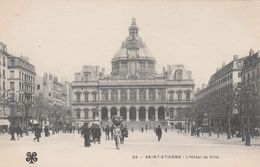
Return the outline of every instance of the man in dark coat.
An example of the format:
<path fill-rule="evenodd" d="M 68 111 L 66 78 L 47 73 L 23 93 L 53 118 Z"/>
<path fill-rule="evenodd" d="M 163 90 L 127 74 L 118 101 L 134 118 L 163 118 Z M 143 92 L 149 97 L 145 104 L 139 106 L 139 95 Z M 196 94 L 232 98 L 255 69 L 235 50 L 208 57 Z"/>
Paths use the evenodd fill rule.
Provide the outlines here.
<path fill-rule="evenodd" d="M 49 130 L 48 126 L 45 126 L 44 130 L 45 134 L 45 137 L 48 137 L 49 135 Z"/>
<path fill-rule="evenodd" d="M 114 133 L 113 132 L 115 128 L 113 124 L 112 125 L 110 129 L 111 135 L 111 139 L 112 141 L 114 137 Z"/>
<path fill-rule="evenodd" d="M 37 142 L 39 142 L 39 138 L 41 137 L 41 135 L 42 130 L 39 124 L 37 127 L 36 125 L 35 132 L 35 136 L 34 140 L 38 139 L 37 140 Z"/>
<path fill-rule="evenodd" d="M 160 125 L 156 128 L 155 132 L 156 130 L 156 134 L 158 138 L 158 141 L 160 141 L 162 134 L 162 130 L 160 126 Z"/>
<path fill-rule="evenodd" d="M 88 123 L 84 123 L 82 130 L 83 135 L 84 139 L 84 146 L 86 147 L 90 147 L 91 146 L 90 141 L 91 130 L 90 129 L 88 126 Z"/>
<path fill-rule="evenodd" d="M 101 138 L 101 130 L 99 126 L 100 125 L 96 125 L 96 130 L 95 128 L 96 133 L 95 131 L 96 135 L 96 138 L 98 142 L 98 144 L 100 144 Z"/>
<path fill-rule="evenodd" d="M 108 124 L 105 128 L 106 140 L 110 140 L 110 134 L 109 136 L 110 130 L 110 128 Z"/>
<path fill-rule="evenodd" d="M 94 124 L 92 124 L 90 128 L 92 139 L 92 141 L 90 140 L 92 143 L 93 141 L 95 145 L 96 139 L 96 128 Z"/>
<path fill-rule="evenodd" d="M 9 131 L 11 135 L 11 140 L 15 140 L 15 126 L 14 125 L 10 125 L 9 130 Z"/>

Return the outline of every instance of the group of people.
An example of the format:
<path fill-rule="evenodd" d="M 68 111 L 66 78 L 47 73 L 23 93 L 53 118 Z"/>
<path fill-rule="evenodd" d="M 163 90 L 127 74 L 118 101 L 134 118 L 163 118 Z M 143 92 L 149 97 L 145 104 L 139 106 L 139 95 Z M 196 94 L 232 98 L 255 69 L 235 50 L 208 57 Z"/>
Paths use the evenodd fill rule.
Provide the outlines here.
<path fill-rule="evenodd" d="M 89 123 L 84 123 L 84 125 L 80 128 L 81 134 L 84 138 L 84 146 L 86 147 L 90 147 L 92 142 L 95 144 L 97 141 L 99 145 L 101 141 L 101 136 L 102 134 L 100 126 L 96 124 L 91 124 L 93 125 L 89 126 Z M 119 149 L 119 141 L 121 145 L 122 144 L 124 143 L 124 138 L 127 137 L 128 137 L 128 131 L 127 127 L 122 125 L 122 124 L 119 126 L 115 126 L 113 123 L 111 126 L 107 125 L 107 126 L 103 128 L 103 132 L 104 131 L 106 136 L 106 140 L 115 140 L 117 149 Z"/>
<path fill-rule="evenodd" d="M 95 144 L 97 141 L 99 145 L 101 141 L 101 134 L 102 136 L 100 126 L 96 124 L 92 124 L 89 128 L 89 123 L 84 123 L 84 124 L 80 129 L 81 133 L 81 136 L 85 137 L 84 138 L 84 146 L 86 147 L 90 147 L 92 141 Z"/>
<path fill-rule="evenodd" d="M 11 140 L 16 140 L 17 139 L 18 141 L 20 137 L 21 139 L 23 136 L 24 128 L 18 124 L 16 126 L 12 125 L 10 125 L 9 130 L 9 132 L 11 136 Z M 15 134 L 16 134 L 16 138 L 15 139 Z"/>
<path fill-rule="evenodd" d="M 10 136 L 11 134 L 11 139 L 12 141 L 17 140 L 18 140 L 23 137 L 23 133 L 25 133 L 26 132 L 25 127 L 22 126 L 18 124 L 16 125 L 10 125 L 9 130 Z M 39 140 L 41 136 L 42 130 L 43 132 L 42 126 L 38 124 L 39 125 L 34 125 L 31 130 L 32 130 L 32 134 L 33 132 L 35 136 L 33 140 L 35 141 L 35 140 L 39 142 L 41 140 Z M 50 135 L 50 130 L 48 126 L 45 126 L 44 129 L 45 137 L 51 136 Z M 30 132 L 27 132 L 27 136 L 28 134 Z"/>

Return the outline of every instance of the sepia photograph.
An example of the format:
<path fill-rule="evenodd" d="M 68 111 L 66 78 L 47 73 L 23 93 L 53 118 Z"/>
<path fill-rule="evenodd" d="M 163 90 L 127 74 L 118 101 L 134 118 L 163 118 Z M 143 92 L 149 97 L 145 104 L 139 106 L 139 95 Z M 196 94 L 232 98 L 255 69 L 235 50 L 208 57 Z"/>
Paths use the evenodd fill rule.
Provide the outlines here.
<path fill-rule="evenodd" d="M 252 0 L 95 0 L 0 0 L 0 167 L 141 167 L 260 167 L 260 148 L 260 1 Z"/>

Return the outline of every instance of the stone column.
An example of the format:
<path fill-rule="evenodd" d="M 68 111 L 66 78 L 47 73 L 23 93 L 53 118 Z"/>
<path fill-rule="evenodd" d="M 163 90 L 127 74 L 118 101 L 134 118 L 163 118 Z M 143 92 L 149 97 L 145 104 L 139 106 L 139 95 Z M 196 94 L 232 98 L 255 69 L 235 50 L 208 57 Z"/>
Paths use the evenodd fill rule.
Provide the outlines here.
<path fill-rule="evenodd" d="M 126 121 L 130 121 L 130 112 L 128 107 L 127 109 L 126 113 L 127 111 L 126 117 Z"/>
<path fill-rule="evenodd" d="M 155 110 L 155 121 L 158 121 L 158 107 L 156 107 Z"/>
<path fill-rule="evenodd" d="M 149 121 L 148 114 L 148 109 L 145 109 L 145 121 Z"/>
<path fill-rule="evenodd" d="M 118 89 L 118 90 L 117 94 L 118 92 L 117 101 L 120 101 L 120 89 Z"/>
<path fill-rule="evenodd" d="M 156 87 L 155 92 L 155 101 L 159 100 L 158 99 L 158 89 Z"/>
<path fill-rule="evenodd" d="M 139 109 L 137 109 L 136 112 L 136 121 L 139 121 Z"/>
<path fill-rule="evenodd" d="M 102 89 L 99 89 L 98 95 L 97 95 L 98 96 L 97 98 L 100 101 L 104 100 L 102 99 L 102 95 L 101 95 Z M 93 98 L 92 100 L 94 101 L 94 97 Z M 93 95 L 94 96 L 94 95 Z"/>
<path fill-rule="evenodd" d="M 136 100 L 139 101 L 139 89 L 137 87 L 136 92 Z"/>
<path fill-rule="evenodd" d="M 146 101 L 150 100 L 149 99 L 149 89 L 145 89 L 146 93 Z"/>
<path fill-rule="evenodd" d="M 108 121 L 112 120 L 111 119 L 111 112 L 112 111 L 108 110 Z"/>
<path fill-rule="evenodd" d="M 117 116 L 120 116 L 120 108 L 118 109 L 117 107 Z"/>
<path fill-rule="evenodd" d="M 130 89 L 125 90 L 127 91 L 127 101 L 131 100 L 130 99 Z"/>
<path fill-rule="evenodd" d="M 98 116 L 100 122 L 102 120 L 101 113 L 101 108 L 98 108 L 97 110 L 98 112 Z"/>
<path fill-rule="evenodd" d="M 108 101 L 111 101 L 111 89 L 108 89 Z"/>

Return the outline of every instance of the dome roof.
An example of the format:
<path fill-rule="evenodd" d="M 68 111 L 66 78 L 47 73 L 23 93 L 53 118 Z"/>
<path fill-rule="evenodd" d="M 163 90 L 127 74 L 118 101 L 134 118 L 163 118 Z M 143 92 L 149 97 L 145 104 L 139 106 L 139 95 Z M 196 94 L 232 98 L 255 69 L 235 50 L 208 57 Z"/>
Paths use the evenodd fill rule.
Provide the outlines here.
<path fill-rule="evenodd" d="M 141 38 L 138 34 L 139 29 L 136 24 L 136 19 L 134 18 L 133 17 L 131 26 L 129 28 L 129 35 L 123 43 L 122 41 L 122 45 L 121 47 L 116 53 L 113 58 L 113 59 L 124 58 L 128 58 L 128 50 L 137 50 L 137 57 L 144 57 L 148 58 L 149 57 L 153 57 L 150 51 L 146 46 L 144 42 L 143 42 Z"/>

